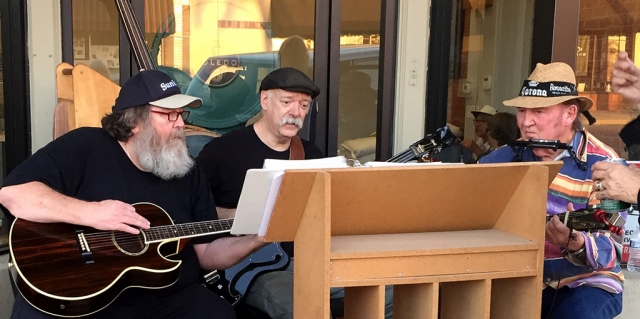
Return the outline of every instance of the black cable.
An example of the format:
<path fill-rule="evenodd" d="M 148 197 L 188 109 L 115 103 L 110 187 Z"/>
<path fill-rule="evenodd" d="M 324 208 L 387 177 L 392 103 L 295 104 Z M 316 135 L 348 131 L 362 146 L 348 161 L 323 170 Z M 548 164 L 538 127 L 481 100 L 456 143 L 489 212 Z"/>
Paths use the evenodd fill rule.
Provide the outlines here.
<path fill-rule="evenodd" d="M 560 288 L 560 283 L 562 279 L 562 275 L 566 257 L 563 257 L 562 263 L 561 266 L 559 273 L 559 277 L 557 281 L 556 289 L 554 293 L 554 296 L 551 303 L 546 319 L 550 318 L 553 311 L 553 307 L 554 307 L 558 292 Z M 576 234 L 573 234 L 573 230 L 571 220 L 572 219 L 568 219 L 569 234 L 568 238 L 567 243 L 565 246 L 565 252 L 567 248 L 568 249 L 569 244 L 572 239 L 575 238 Z M 565 262 L 569 262 L 568 260 Z"/>

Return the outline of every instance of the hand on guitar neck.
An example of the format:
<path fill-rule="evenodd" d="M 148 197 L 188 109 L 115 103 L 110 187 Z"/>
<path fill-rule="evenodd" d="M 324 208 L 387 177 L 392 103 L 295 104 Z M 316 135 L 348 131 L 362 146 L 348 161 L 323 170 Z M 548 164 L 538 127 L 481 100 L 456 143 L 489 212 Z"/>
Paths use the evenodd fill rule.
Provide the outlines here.
<path fill-rule="evenodd" d="M 556 215 L 547 216 L 547 221 L 545 237 L 549 242 L 558 246 L 566 247 L 567 251 L 574 251 L 584 247 L 584 238 L 581 236 L 577 236 L 576 231 L 584 231 L 588 232 L 598 230 L 608 230 L 617 235 L 621 235 L 625 221 L 618 212 L 612 213 L 608 213 L 600 208 L 587 208 L 575 210 L 570 202 L 567 211 Z M 569 230 L 573 232 L 569 241 Z"/>

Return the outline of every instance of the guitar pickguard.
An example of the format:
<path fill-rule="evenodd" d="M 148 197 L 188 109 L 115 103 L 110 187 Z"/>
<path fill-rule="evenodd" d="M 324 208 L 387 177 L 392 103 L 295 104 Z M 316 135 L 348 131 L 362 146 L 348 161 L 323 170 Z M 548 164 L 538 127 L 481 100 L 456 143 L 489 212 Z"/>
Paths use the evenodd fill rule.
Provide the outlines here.
<path fill-rule="evenodd" d="M 270 243 L 252 254 L 239 263 L 224 270 L 224 276 L 212 282 L 204 282 L 207 287 L 229 302 L 234 306 L 241 301 L 250 286 L 260 274 L 272 271 L 281 270 L 287 267 L 289 263 L 289 257 L 284 251 L 279 243 Z"/>

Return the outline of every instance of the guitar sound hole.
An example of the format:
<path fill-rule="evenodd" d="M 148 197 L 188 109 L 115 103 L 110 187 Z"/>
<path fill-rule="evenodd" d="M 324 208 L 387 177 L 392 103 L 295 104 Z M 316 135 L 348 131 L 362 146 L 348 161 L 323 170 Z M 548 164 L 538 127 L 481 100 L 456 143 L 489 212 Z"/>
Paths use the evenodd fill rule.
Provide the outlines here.
<path fill-rule="evenodd" d="M 122 252 L 128 255 L 135 256 L 143 254 L 147 250 L 148 246 L 145 242 L 144 234 L 145 233 L 141 232 L 137 235 L 127 233 L 119 232 L 112 232 L 112 240 L 115 246 Z"/>

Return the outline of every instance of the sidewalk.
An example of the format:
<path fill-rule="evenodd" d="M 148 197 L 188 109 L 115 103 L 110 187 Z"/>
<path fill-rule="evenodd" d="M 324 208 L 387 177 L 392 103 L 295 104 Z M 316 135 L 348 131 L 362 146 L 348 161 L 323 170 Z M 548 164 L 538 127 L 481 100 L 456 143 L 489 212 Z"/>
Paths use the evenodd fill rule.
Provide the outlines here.
<path fill-rule="evenodd" d="M 623 303 L 623 311 L 621 315 L 615 318 L 618 319 L 633 319 L 638 318 L 638 314 L 640 314 L 640 273 L 638 272 L 631 273 L 625 270 L 623 270 L 625 278 L 624 288 Z"/>

